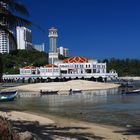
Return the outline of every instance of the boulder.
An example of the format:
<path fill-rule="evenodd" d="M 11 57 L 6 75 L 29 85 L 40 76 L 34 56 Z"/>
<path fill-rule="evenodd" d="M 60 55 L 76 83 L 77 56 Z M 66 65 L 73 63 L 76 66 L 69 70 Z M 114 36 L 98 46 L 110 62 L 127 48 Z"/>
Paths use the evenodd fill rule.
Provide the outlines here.
<path fill-rule="evenodd" d="M 19 133 L 20 140 L 34 140 L 34 137 L 31 132 L 27 131 Z"/>

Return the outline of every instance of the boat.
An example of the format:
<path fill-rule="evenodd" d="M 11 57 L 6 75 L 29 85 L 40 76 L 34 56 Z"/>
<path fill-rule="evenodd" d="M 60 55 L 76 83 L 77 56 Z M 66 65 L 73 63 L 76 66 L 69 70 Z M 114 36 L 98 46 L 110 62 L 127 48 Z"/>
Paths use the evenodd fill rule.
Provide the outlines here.
<path fill-rule="evenodd" d="M 1 91 L 0 94 L 0 102 L 5 101 L 14 101 L 17 96 L 17 91 Z"/>
<path fill-rule="evenodd" d="M 128 91 L 122 90 L 122 94 L 131 94 L 129 95 L 134 94 L 140 94 L 140 89 L 135 89 L 137 90 L 132 90 Z"/>
<path fill-rule="evenodd" d="M 58 91 L 53 91 L 49 90 L 45 91 L 40 90 L 40 94 L 41 96 L 44 95 L 58 95 Z"/>
<path fill-rule="evenodd" d="M 81 89 L 70 89 L 69 91 L 69 95 L 78 94 L 80 93 L 81 95 L 82 91 Z"/>
<path fill-rule="evenodd" d="M 132 79 L 128 80 L 123 80 L 122 78 L 121 82 L 120 80 L 118 84 L 120 84 L 120 87 L 125 88 L 133 88 L 134 84 L 134 83 Z"/>
<path fill-rule="evenodd" d="M 121 86 L 119 87 L 126 88 L 124 87 L 129 88 L 133 88 L 134 85 L 131 83 L 121 83 Z"/>
<path fill-rule="evenodd" d="M 0 91 L 0 95 L 4 95 L 15 94 L 18 92 L 16 91 Z"/>

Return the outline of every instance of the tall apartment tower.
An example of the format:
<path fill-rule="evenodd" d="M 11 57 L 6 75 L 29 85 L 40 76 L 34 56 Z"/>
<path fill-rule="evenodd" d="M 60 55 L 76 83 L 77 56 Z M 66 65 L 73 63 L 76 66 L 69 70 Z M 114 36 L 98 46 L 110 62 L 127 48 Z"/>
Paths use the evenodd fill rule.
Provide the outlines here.
<path fill-rule="evenodd" d="M 12 50 L 16 49 L 15 46 L 14 42 L 11 40 L 10 41 L 9 34 L 4 31 L 5 30 L 0 29 L 0 53 L 8 53 Z M 8 27 L 9 26 L 8 22 L 4 19 L 1 19 L 1 23 L 3 26 L 7 26 Z M 3 8 L 8 10 L 8 5 L 6 3 L 2 2 L 0 2 L 0 3 L 3 7 Z"/>
<path fill-rule="evenodd" d="M 61 55 L 65 56 L 66 58 L 68 55 L 68 48 L 65 48 L 61 46 L 58 48 L 57 47 L 57 52 Z"/>
<path fill-rule="evenodd" d="M 9 36 L 5 31 L 1 30 L 0 31 L 0 53 L 9 53 L 10 52 L 9 41 Z"/>
<path fill-rule="evenodd" d="M 57 29 L 53 27 L 50 29 L 49 28 L 49 33 L 48 38 L 49 36 L 49 63 L 52 64 L 53 64 L 57 61 L 58 61 L 57 45 L 57 36 L 58 38 Z"/>
<path fill-rule="evenodd" d="M 16 29 L 17 33 L 17 49 L 24 50 L 31 50 L 33 48 L 32 45 L 32 31 L 29 29 L 25 27 L 19 27 L 19 25 Z"/>

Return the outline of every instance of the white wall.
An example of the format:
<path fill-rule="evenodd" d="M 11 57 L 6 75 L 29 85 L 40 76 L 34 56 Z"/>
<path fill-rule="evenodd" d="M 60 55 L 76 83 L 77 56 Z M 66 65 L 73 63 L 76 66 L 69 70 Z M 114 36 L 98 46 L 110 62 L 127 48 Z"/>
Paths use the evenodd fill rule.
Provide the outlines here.
<path fill-rule="evenodd" d="M 43 76 L 60 76 L 60 69 L 56 67 L 45 68 L 41 67 L 43 68 L 40 68 L 40 75 Z"/>

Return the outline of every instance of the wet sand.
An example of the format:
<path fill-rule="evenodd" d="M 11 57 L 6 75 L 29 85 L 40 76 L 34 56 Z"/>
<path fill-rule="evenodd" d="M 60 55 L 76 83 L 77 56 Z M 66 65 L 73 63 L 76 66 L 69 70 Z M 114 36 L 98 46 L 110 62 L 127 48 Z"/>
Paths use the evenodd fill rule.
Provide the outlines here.
<path fill-rule="evenodd" d="M 128 130 L 121 128 L 118 127 L 101 125 L 90 123 L 80 121 L 71 119 L 66 119 L 59 117 L 49 115 L 45 116 L 40 116 L 37 114 L 33 114 L 25 112 L 11 111 L 9 112 L 0 112 L 0 115 L 5 117 L 9 119 L 8 120 L 12 121 L 14 129 L 16 129 L 18 131 L 27 131 L 31 132 L 36 135 L 43 140 L 49 139 L 56 140 L 78 140 L 82 139 L 97 140 L 139 140 L 138 135 L 128 134 L 127 135 Z"/>

